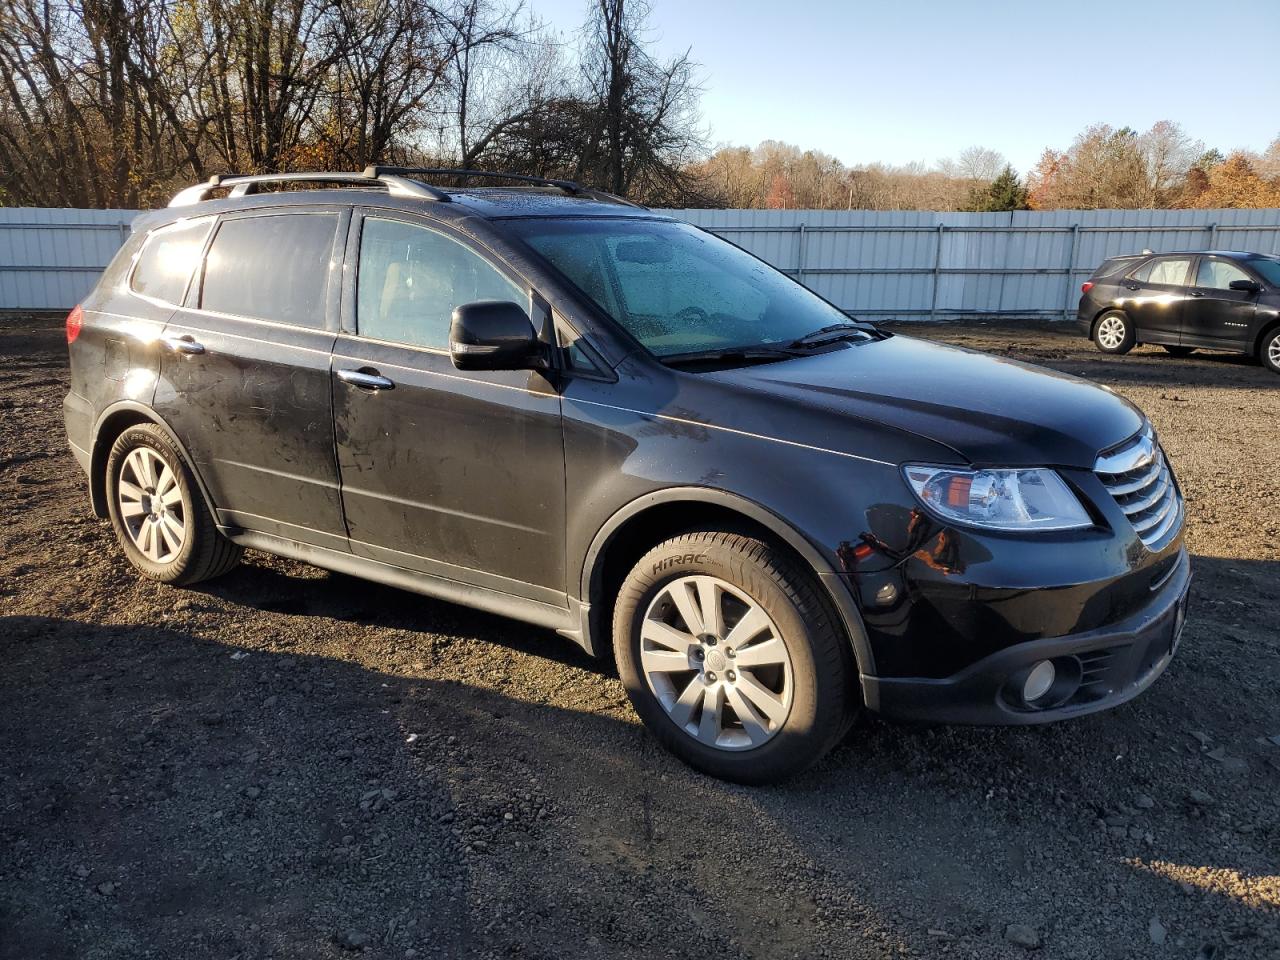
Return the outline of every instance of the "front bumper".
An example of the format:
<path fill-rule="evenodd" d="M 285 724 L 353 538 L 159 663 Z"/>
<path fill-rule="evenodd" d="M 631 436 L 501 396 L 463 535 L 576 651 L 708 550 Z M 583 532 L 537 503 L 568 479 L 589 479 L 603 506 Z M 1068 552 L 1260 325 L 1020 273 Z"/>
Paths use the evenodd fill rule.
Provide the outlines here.
<path fill-rule="evenodd" d="M 1017 725 L 1048 722 L 1100 711 L 1128 701 L 1149 687 L 1169 664 L 1180 640 L 1191 577 L 1189 558 L 1183 548 L 1172 571 L 1154 591 L 1150 604 L 1125 619 L 1098 630 L 1020 643 L 991 654 L 948 678 L 861 678 L 866 707 L 890 719 L 925 722 Z M 1051 660 L 1065 686 L 1045 697 L 1039 706 L 1025 704 L 1020 697 L 1021 680 L 1035 663 Z"/>

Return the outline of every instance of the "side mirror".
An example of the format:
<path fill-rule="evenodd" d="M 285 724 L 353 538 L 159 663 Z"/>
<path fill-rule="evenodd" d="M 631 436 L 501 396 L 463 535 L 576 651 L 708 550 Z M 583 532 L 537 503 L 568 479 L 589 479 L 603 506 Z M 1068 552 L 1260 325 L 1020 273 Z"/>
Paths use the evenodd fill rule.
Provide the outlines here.
<path fill-rule="evenodd" d="M 526 311 L 514 302 L 489 300 L 460 305 L 453 310 L 450 333 L 450 354 L 454 366 L 461 370 L 509 370 L 541 368 L 544 364 L 542 345 Z"/>
<path fill-rule="evenodd" d="M 1261 290 L 1261 284 L 1254 280 L 1250 279 L 1232 280 L 1229 284 L 1229 289 L 1236 291 L 1242 291 L 1256 293 Z"/>

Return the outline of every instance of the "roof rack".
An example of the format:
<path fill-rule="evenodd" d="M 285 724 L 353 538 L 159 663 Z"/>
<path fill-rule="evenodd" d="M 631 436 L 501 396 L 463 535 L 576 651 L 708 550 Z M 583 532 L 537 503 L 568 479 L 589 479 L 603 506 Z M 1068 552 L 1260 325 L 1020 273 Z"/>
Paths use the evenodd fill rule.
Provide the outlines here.
<path fill-rule="evenodd" d="M 538 177 L 522 174 L 466 169 L 422 167 L 402 167 L 371 165 L 364 169 L 364 177 L 401 176 L 405 177 L 436 176 L 475 177 L 511 180 L 556 188 L 570 195 L 606 202 L 626 205 L 644 209 L 641 205 L 614 194 L 586 187 L 569 180 Z"/>
<path fill-rule="evenodd" d="M 213 175 L 206 182 L 181 190 L 169 203 L 170 207 L 190 205 L 206 200 L 214 189 L 230 188 L 229 197 L 241 197 L 256 192 L 259 184 L 294 182 L 315 182 L 356 185 L 385 188 L 389 195 L 442 202 L 450 202 L 448 194 L 434 187 L 398 176 L 391 171 L 370 174 L 371 167 L 363 173 L 325 172 L 311 172 L 244 175 Z"/>

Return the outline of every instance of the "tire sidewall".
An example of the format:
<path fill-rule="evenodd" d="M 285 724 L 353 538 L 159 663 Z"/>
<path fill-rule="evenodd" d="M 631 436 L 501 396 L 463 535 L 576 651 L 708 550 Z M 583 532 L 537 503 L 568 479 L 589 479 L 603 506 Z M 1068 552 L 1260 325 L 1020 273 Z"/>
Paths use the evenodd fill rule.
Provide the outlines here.
<path fill-rule="evenodd" d="M 1093 340 L 1097 348 L 1104 353 L 1115 355 L 1129 352 L 1135 344 L 1136 337 L 1133 321 L 1127 314 L 1119 310 L 1110 310 L 1100 316 L 1096 322 L 1094 328 Z M 1100 339 L 1100 332 L 1103 322 L 1110 318 L 1117 318 L 1123 323 L 1125 332 L 1124 338 L 1118 346 L 1111 348 L 1104 345 Z"/>
<path fill-rule="evenodd" d="M 1265 336 L 1261 345 L 1259 353 L 1259 357 L 1263 366 L 1273 372 L 1280 374 L 1280 366 L 1272 362 L 1270 355 L 1272 344 L 1280 340 L 1280 329 L 1276 329 Z"/>
<path fill-rule="evenodd" d="M 660 741 L 676 754 L 704 772 L 727 779 L 757 783 L 780 779 L 809 764 L 825 751 L 831 735 L 822 715 L 825 702 L 842 703 L 838 694 L 824 688 L 835 678 L 824 678 L 817 667 L 810 630 L 803 613 L 776 580 L 755 563 L 721 542 L 702 542 L 690 549 L 687 541 L 680 547 L 663 544 L 645 556 L 625 581 L 616 602 L 613 627 L 615 655 L 620 677 L 639 716 Z M 684 576 L 712 574 L 731 584 L 763 608 L 778 629 L 792 663 L 792 705 L 783 727 L 762 746 L 738 751 L 719 750 L 700 743 L 676 725 L 651 690 L 640 666 L 641 625 L 650 604 L 666 585 Z"/>
<path fill-rule="evenodd" d="M 149 578 L 165 582 L 177 582 L 192 563 L 192 558 L 199 545 L 197 531 L 198 492 L 195 488 L 191 473 L 180 453 L 159 431 L 143 426 L 127 428 L 115 441 L 107 459 L 105 484 L 108 512 L 115 533 L 130 563 Z M 184 501 L 184 545 L 178 555 L 166 563 L 158 564 L 146 557 L 133 542 L 120 513 L 118 498 L 118 486 L 125 459 L 134 449 L 145 446 L 155 452 L 174 473 Z"/>

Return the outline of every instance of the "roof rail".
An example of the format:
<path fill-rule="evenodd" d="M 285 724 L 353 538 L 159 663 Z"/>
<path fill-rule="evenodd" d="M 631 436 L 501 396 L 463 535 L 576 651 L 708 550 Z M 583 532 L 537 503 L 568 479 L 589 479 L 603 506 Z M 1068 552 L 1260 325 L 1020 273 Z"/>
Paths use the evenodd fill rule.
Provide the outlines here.
<path fill-rule="evenodd" d="M 522 174 L 466 169 L 422 167 L 402 167 L 371 165 L 364 169 L 365 177 L 400 176 L 412 177 L 431 176 L 479 177 L 485 178 L 513 180 L 521 182 L 554 187 L 568 194 L 601 201 L 621 204 L 644 209 L 641 205 L 614 194 L 586 187 L 569 180 L 538 177 Z"/>
<path fill-rule="evenodd" d="M 214 189 L 231 188 L 229 197 L 240 197 L 256 192 L 259 184 L 297 182 L 314 182 L 384 187 L 391 196 L 412 198 L 442 202 L 450 202 L 448 194 L 431 186 L 395 175 L 391 172 L 370 174 L 368 170 L 364 173 L 330 172 L 311 172 L 244 175 L 212 175 L 207 182 L 183 189 L 169 203 L 170 207 L 190 205 L 206 200 Z"/>

